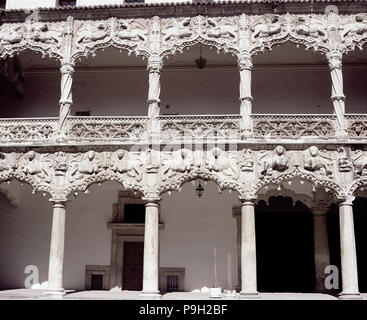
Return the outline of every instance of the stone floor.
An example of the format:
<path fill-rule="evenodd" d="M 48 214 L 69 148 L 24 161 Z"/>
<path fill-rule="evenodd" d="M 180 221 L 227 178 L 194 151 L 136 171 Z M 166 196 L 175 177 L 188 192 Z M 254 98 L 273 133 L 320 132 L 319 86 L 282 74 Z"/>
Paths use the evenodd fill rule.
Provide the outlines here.
<path fill-rule="evenodd" d="M 70 300 L 136 300 L 140 299 L 140 291 L 67 291 L 66 295 L 61 299 Z M 332 295 L 315 293 L 260 293 L 260 299 L 255 299 L 258 300 L 338 300 L 338 298 Z M 12 290 L 8 290 L 0 291 L 0 300 L 44 300 L 55 299 L 45 295 L 45 290 L 33 289 L 16 289 Z M 169 293 L 162 295 L 161 300 L 210 300 L 208 293 L 178 292 L 176 293 Z M 367 293 L 363 293 L 362 295 L 363 300 L 367 300 Z M 230 299 L 225 297 L 218 300 L 225 300 Z"/>

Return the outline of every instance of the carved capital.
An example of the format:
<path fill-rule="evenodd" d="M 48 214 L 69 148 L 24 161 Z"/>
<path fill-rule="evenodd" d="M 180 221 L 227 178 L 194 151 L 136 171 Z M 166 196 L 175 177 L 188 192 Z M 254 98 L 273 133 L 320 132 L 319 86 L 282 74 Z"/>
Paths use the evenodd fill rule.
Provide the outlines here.
<path fill-rule="evenodd" d="M 355 197 L 353 196 L 346 196 L 348 197 L 344 197 L 338 198 L 338 203 L 339 207 L 342 206 L 353 206 L 353 202 L 355 199 Z"/>
<path fill-rule="evenodd" d="M 237 62 L 240 70 L 240 71 L 245 70 L 251 70 L 253 67 L 252 59 L 250 55 L 247 53 L 238 58 Z"/>
<path fill-rule="evenodd" d="M 330 70 L 339 69 L 342 67 L 342 54 L 341 52 L 337 50 L 333 50 L 326 54 L 326 56 L 329 62 L 329 66 Z"/>
<path fill-rule="evenodd" d="M 51 202 L 52 202 L 54 207 L 65 208 L 66 206 L 67 199 L 65 198 L 52 198 L 48 200 Z"/>
<path fill-rule="evenodd" d="M 73 74 L 75 72 L 75 68 L 74 64 L 70 63 L 67 63 L 63 64 L 60 68 L 60 72 L 63 74 L 61 75 Z"/>
<path fill-rule="evenodd" d="M 152 57 L 148 60 L 147 69 L 149 73 L 159 73 L 162 71 L 163 67 L 163 62 L 161 58 L 159 57 Z"/>
<path fill-rule="evenodd" d="M 241 206 L 249 205 L 254 206 L 257 199 L 257 196 L 255 195 L 245 194 L 247 195 L 240 196 L 239 198 L 241 202 Z"/>

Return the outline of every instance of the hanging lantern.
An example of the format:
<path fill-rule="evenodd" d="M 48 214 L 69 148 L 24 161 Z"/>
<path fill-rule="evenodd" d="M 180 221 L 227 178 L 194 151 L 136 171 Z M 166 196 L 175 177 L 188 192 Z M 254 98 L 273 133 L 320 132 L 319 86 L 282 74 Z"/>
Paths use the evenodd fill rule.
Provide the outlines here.
<path fill-rule="evenodd" d="M 195 61 L 197 68 L 202 69 L 204 69 L 206 65 L 207 59 L 203 58 L 201 52 L 201 43 L 200 46 L 200 57 L 196 59 L 195 60 Z"/>
<path fill-rule="evenodd" d="M 199 198 L 201 198 L 204 192 L 204 189 L 202 185 L 201 186 L 201 182 L 199 179 L 199 183 L 195 190 L 196 190 L 196 193 Z"/>

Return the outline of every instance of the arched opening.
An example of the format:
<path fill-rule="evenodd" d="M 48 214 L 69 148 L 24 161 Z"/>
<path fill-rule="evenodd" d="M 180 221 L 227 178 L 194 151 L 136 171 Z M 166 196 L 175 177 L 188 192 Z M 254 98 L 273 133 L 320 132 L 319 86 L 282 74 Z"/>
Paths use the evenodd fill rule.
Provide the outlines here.
<path fill-rule="evenodd" d="M 17 208 L 12 207 L 4 197 L 0 196 L 0 274 L 0 290 L 17 289 L 32 286 L 35 288 L 39 288 L 47 283 L 49 260 L 52 217 L 52 205 L 48 200 L 50 195 L 39 193 L 32 194 L 32 187 L 27 184 L 23 185 L 15 180 L 9 183 L 2 183 L 1 188 L 8 190 L 19 200 Z"/>
<path fill-rule="evenodd" d="M 353 51 L 348 53 L 343 56 L 343 67 L 344 93 L 346 97 L 346 113 L 358 113 L 367 114 L 367 93 L 363 84 L 367 81 L 366 69 L 367 67 L 367 55 L 366 50 L 360 50 L 357 48 Z M 363 49 L 366 49 L 367 45 L 363 45 Z"/>
<path fill-rule="evenodd" d="M 263 200 L 255 207 L 256 227 L 257 264 L 258 288 L 259 292 L 313 292 L 315 281 L 313 224 L 313 220 L 311 212 L 303 203 L 298 201 L 293 205 L 291 197 L 271 197 L 267 206 Z"/>
<path fill-rule="evenodd" d="M 172 115 L 199 114 L 238 114 L 240 105 L 239 98 L 239 74 L 236 57 L 231 55 L 220 52 L 218 53 L 216 48 L 209 47 L 201 43 L 185 49 L 183 53 L 170 56 L 164 60 L 164 66 L 161 78 L 162 87 L 161 94 L 161 114 Z M 198 69 L 195 60 L 201 57 L 206 58 L 206 64 L 204 68 Z"/>
<path fill-rule="evenodd" d="M 73 86 L 73 102 L 72 115 L 109 116 L 147 116 L 148 76 L 146 69 L 147 62 L 141 57 L 130 55 L 125 51 L 111 46 L 103 49 L 99 49 L 95 54 L 90 54 L 86 57 L 77 58 Z"/>
<path fill-rule="evenodd" d="M 202 179 L 193 181 L 193 184 L 188 182 L 183 185 L 180 192 L 175 192 L 171 195 L 163 193 L 160 209 L 160 220 L 164 225 L 164 229 L 160 231 L 160 263 L 161 273 L 160 288 L 161 292 L 178 291 L 192 291 L 199 292 L 214 286 L 234 290 L 237 286 L 237 231 L 236 221 L 232 215 L 232 208 L 239 205 L 237 192 L 229 192 L 225 190 L 218 195 L 218 185 L 210 180 L 205 184 Z M 173 273 L 180 277 L 184 276 L 184 280 L 179 287 L 170 287 L 166 277 Z M 196 191 L 199 181 L 204 189 L 203 195 L 199 198 Z M 216 264 L 216 274 L 213 268 Z"/>
<path fill-rule="evenodd" d="M 9 57 L 0 61 L 0 92 L 2 104 L 0 112 L 0 118 L 14 118 L 37 117 L 56 117 L 59 113 L 60 85 L 60 62 L 54 58 L 43 58 L 41 53 L 29 50 L 26 50 L 13 57 Z"/>
<path fill-rule="evenodd" d="M 367 270 L 367 236 L 365 231 L 367 224 L 367 214 L 366 210 L 367 206 L 367 197 L 357 196 L 353 203 L 354 224 L 355 230 L 356 244 L 357 260 L 358 276 L 359 288 L 360 292 L 365 293 L 367 292 L 367 275 L 365 270 Z"/>
<path fill-rule="evenodd" d="M 267 114 L 329 114 L 333 113 L 333 107 L 330 99 L 331 91 L 331 80 L 329 70 L 325 56 L 318 53 L 307 51 L 302 46 L 298 48 L 292 42 L 287 42 L 278 46 L 274 46 L 271 51 L 267 50 L 264 53 L 260 53 L 253 57 L 252 95 L 254 99 L 253 106 L 253 113 Z"/>

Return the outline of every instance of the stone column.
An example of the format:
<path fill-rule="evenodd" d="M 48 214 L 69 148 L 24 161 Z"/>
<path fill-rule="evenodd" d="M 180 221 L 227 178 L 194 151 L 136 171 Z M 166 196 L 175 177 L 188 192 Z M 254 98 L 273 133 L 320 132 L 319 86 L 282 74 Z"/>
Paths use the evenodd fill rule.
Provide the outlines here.
<path fill-rule="evenodd" d="M 50 199 L 53 203 L 53 215 L 51 237 L 50 249 L 49 264 L 48 283 L 48 287 L 47 294 L 65 295 L 65 291 L 63 288 L 63 274 L 64 252 L 65 228 L 66 199 Z"/>
<path fill-rule="evenodd" d="M 160 89 L 161 91 L 160 77 L 161 71 L 163 67 L 163 62 L 159 56 L 151 56 L 148 61 L 147 69 L 149 73 L 149 80 L 148 103 L 148 117 L 150 118 L 149 123 L 149 128 L 150 133 L 154 135 L 159 133 L 159 123 L 158 119 L 160 112 Z"/>
<path fill-rule="evenodd" d="M 334 110 L 337 120 L 337 136 L 342 137 L 347 136 L 347 125 L 345 117 L 345 96 L 343 90 L 342 60 L 342 55 L 338 50 L 333 50 L 327 54 L 327 58 L 329 62 L 330 73 L 332 82 L 331 99 L 333 103 Z"/>
<path fill-rule="evenodd" d="M 241 290 L 241 208 L 239 207 L 233 207 L 232 210 L 232 215 L 236 220 L 237 240 L 237 264 L 238 268 L 237 273 L 237 279 L 238 279 L 236 288 L 237 292 Z"/>
<path fill-rule="evenodd" d="M 58 133 L 59 139 L 65 139 L 67 135 L 68 131 L 68 124 L 67 118 L 70 116 L 72 103 L 73 103 L 72 98 L 72 85 L 73 81 L 74 65 L 70 63 L 67 63 L 62 65 L 60 69 L 61 73 L 61 96 L 59 104 L 60 104 L 59 120 L 58 127 Z"/>
<path fill-rule="evenodd" d="M 353 215 L 353 204 L 354 196 L 352 199 L 348 199 L 340 203 L 339 204 L 340 237 L 342 278 L 342 291 L 340 295 L 340 299 L 356 299 L 360 298 L 358 283 L 357 261 Z"/>
<path fill-rule="evenodd" d="M 159 202 L 158 204 L 159 199 L 149 199 L 146 204 L 145 223 L 144 246 L 144 254 L 143 277 L 143 290 L 140 296 L 147 297 L 160 297 L 158 286 L 159 276 Z"/>
<path fill-rule="evenodd" d="M 246 51 L 238 60 L 238 64 L 240 72 L 240 98 L 241 104 L 240 108 L 241 122 L 241 134 L 244 136 L 251 136 L 252 134 L 253 128 L 251 116 L 252 112 L 252 104 L 253 98 L 251 92 L 251 71 L 253 66 L 251 57 Z"/>
<path fill-rule="evenodd" d="M 330 259 L 328 238 L 327 221 L 327 208 L 319 206 L 312 209 L 314 225 L 314 248 L 315 270 L 315 292 L 326 292 L 327 290 L 325 287 L 325 279 L 327 275 L 325 271 L 326 266 L 330 265 Z"/>
<path fill-rule="evenodd" d="M 253 199 L 242 200 L 241 207 L 241 287 L 240 298 L 258 298 L 257 285 L 256 245 L 255 232 L 255 218 L 254 203 Z"/>

